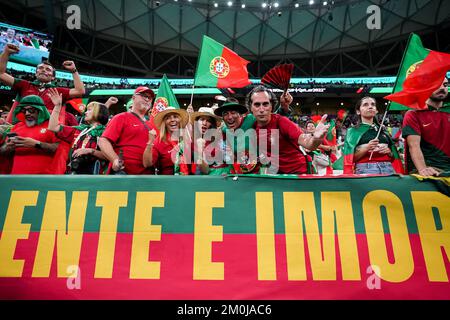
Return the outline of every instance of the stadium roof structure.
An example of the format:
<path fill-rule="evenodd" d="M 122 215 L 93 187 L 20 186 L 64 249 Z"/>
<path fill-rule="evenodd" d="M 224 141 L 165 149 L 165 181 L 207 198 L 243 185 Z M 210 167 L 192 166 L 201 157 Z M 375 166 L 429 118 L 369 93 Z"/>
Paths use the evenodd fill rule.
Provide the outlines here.
<path fill-rule="evenodd" d="M 86 66 L 94 66 L 102 73 L 158 76 L 164 73 L 173 76 L 193 77 L 203 34 L 208 35 L 252 62 L 248 67 L 252 77 L 260 77 L 275 64 L 282 62 L 295 63 L 294 75 L 301 77 L 318 76 L 360 76 L 395 75 L 409 34 L 414 31 L 422 36 L 425 45 L 435 50 L 448 51 L 450 40 L 450 1 L 442 0 L 251 0 L 39 0 L 32 1 L 20 0 L 14 1 L 0 0 L 2 19 L 12 23 L 32 22 L 37 26 L 55 34 L 52 58 L 59 59 L 71 57 L 80 61 Z M 70 15 L 66 8 L 74 4 L 80 8 L 81 30 L 68 30 L 66 22 Z M 380 13 L 379 29 L 369 29 L 367 24 L 373 22 L 378 8 Z"/>

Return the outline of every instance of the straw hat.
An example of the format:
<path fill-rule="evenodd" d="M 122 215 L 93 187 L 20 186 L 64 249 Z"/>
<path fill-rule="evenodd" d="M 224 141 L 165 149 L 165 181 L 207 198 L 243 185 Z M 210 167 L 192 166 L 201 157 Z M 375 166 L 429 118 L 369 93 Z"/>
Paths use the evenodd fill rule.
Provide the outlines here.
<path fill-rule="evenodd" d="M 159 112 L 154 118 L 154 123 L 157 129 L 158 128 L 159 128 L 164 120 L 165 116 L 171 113 L 175 113 L 179 115 L 181 119 L 180 126 L 182 128 L 184 128 L 189 121 L 189 116 L 186 110 L 182 109 L 177 109 L 173 107 L 169 106 L 164 110 Z"/>
<path fill-rule="evenodd" d="M 209 117 L 213 120 L 211 122 L 215 121 L 217 126 L 220 126 L 221 120 L 221 118 L 215 115 L 212 108 L 205 107 L 201 107 L 197 112 L 193 112 L 190 116 L 191 122 L 195 122 L 201 116 Z"/>

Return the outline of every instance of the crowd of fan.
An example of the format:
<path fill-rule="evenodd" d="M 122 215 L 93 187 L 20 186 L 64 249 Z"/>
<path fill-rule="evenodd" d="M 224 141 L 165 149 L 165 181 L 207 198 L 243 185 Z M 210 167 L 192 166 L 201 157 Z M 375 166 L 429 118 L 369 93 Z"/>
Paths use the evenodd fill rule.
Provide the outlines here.
<path fill-rule="evenodd" d="M 408 110 L 403 121 L 403 129 L 400 129 L 401 115 L 391 115 L 381 125 L 375 98 L 365 96 L 357 102 L 354 116 L 312 116 L 296 115 L 291 108 L 293 98 L 287 91 L 277 98 L 273 91 L 261 85 L 254 86 L 246 96 L 244 104 L 230 96 L 212 108 L 203 107 L 196 111 L 190 105 L 187 110 L 175 108 L 155 99 L 154 91 L 145 85 L 135 88 L 128 110 L 110 117 L 109 108 L 119 100 L 112 96 L 106 103 L 92 102 L 78 109 L 84 113 L 80 122 L 67 109 L 66 102 L 85 95 L 85 87 L 72 60 L 62 64 L 73 76 L 73 87 L 57 87 L 51 82 L 55 80 L 55 68 L 46 61 L 36 67 L 35 81 L 20 79 L 5 71 L 9 55 L 19 52 L 17 46 L 7 45 L 0 57 L 0 81 L 21 96 L 9 113 L 2 113 L 0 132 L 0 173 L 23 174 L 127 174 L 202 175 L 245 174 L 333 174 L 335 168 L 339 172 L 358 174 L 383 174 L 404 173 L 402 159 L 397 149 L 403 149 L 401 135 L 415 138 L 408 142 L 413 160 L 420 175 L 436 175 L 449 170 L 448 115 L 442 106 L 448 94 L 447 80 L 432 94 L 427 102 L 430 111 L 418 113 Z M 435 136 L 433 143 L 442 153 L 430 155 L 419 147 L 416 137 L 422 129 L 412 117 L 427 117 L 423 136 L 426 140 L 431 131 Z M 434 130 L 432 119 L 438 117 L 443 130 Z"/>

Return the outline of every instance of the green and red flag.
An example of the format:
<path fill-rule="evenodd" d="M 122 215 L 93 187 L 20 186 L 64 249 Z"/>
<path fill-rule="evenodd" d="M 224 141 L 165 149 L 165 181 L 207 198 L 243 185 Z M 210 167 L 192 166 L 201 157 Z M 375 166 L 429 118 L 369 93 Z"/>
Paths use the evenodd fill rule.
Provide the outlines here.
<path fill-rule="evenodd" d="M 394 86 L 393 93 L 400 92 L 403 88 L 403 84 L 407 76 L 412 73 L 415 69 L 426 57 L 429 53 L 429 50 L 423 47 L 422 42 L 419 36 L 413 33 L 411 33 L 399 68 Z M 409 109 L 405 106 L 395 102 L 391 102 L 389 106 L 389 110 L 396 111 L 407 110 Z"/>
<path fill-rule="evenodd" d="M 66 101 L 66 104 L 70 105 L 73 109 L 77 111 L 78 113 L 83 114 L 86 108 L 86 105 L 89 99 L 90 98 L 76 98 Z"/>
<path fill-rule="evenodd" d="M 168 80 L 167 76 L 164 74 L 157 92 L 153 106 L 151 114 L 153 119 L 156 114 L 170 106 L 176 109 L 180 109 L 179 104 L 173 91 Z"/>
<path fill-rule="evenodd" d="M 201 86 L 223 88 L 243 88 L 251 83 L 248 76 L 247 65 L 249 62 L 241 57 L 233 51 L 214 40 L 206 36 L 203 36 L 202 45 L 194 81 L 194 86 Z"/>
<path fill-rule="evenodd" d="M 343 154 L 341 158 L 343 159 L 343 168 L 344 174 L 354 174 L 354 153 L 357 145 L 362 137 L 371 127 L 371 126 L 363 123 L 358 126 L 348 129 L 343 150 Z M 401 161 L 400 157 L 393 141 L 390 141 L 392 155 L 393 157 L 392 165 L 395 171 L 400 174 L 404 173 L 403 165 Z M 340 164 L 338 163 L 332 168 L 337 169 Z M 390 136 L 386 137 L 391 140 Z"/>
<path fill-rule="evenodd" d="M 433 92 L 437 90 L 442 84 L 447 72 L 450 68 L 450 54 L 434 51 L 430 51 L 422 63 L 419 64 L 412 73 L 408 75 L 404 82 L 402 91 L 386 96 L 385 99 L 396 102 L 413 109 L 424 110 L 428 109 L 426 102 Z"/>
<path fill-rule="evenodd" d="M 325 138 L 331 146 L 335 145 L 337 144 L 336 137 L 336 128 L 335 130 L 336 123 L 335 119 L 332 119 L 329 124 L 330 124 L 330 127 L 328 129 L 327 134 Z"/>

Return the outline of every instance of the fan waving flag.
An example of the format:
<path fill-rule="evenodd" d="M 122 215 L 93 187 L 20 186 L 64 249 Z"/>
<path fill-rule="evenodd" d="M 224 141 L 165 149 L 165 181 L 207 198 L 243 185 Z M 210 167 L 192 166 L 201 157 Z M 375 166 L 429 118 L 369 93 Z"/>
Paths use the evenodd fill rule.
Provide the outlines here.
<path fill-rule="evenodd" d="M 201 86 L 223 88 L 243 88 L 251 83 L 248 77 L 247 65 L 249 62 L 241 57 L 231 50 L 207 36 L 203 36 L 201 51 L 198 61 L 196 73 L 194 81 L 194 86 Z"/>
<path fill-rule="evenodd" d="M 414 71 L 404 80 L 402 91 L 386 96 L 385 99 L 399 103 L 413 109 L 425 110 L 428 108 L 426 102 L 433 92 L 437 90 L 441 86 L 445 76 L 450 67 L 450 54 L 434 51 L 430 51 L 430 52 L 422 63 L 416 67 Z"/>
<path fill-rule="evenodd" d="M 407 76 L 412 73 L 415 69 L 428 55 L 430 51 L 423 47 L 421 40 L 419 36 L 411 32 L 399 69 L 393 91 L 393 93 L 397 93 L 403 89 L 403 84 Z M 390 102 L 389 110 L 395 111 L 402 110 L 409 110 L 406 106 L 399 104 L 395 102 Z"/>
<path fill-rule="evenodd" d="M 157 92 L 157 95 L 153 104 L 152 113 L 151 111 L 152 118 L 156 116 L 157 113 L 164 110 L 169 106 L 173 107 L 177 109 L 180 109 L 178 102 L 168 80 L 166 75 L 164 74 Z"/>

